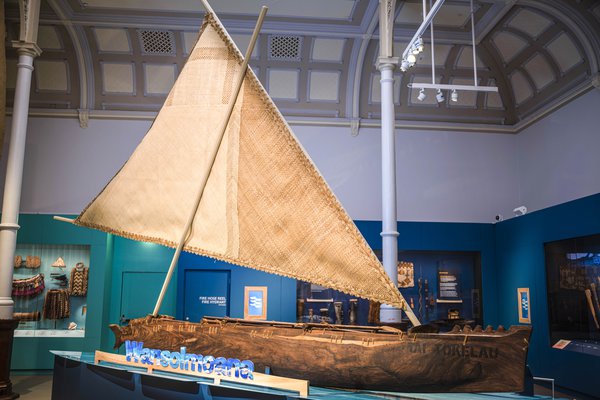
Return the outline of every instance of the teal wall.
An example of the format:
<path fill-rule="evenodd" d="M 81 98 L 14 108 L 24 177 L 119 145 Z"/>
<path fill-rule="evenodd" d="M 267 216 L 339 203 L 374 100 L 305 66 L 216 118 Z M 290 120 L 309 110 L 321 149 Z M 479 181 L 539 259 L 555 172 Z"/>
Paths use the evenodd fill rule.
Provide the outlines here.
<path fill-rule="evenodd" d="M 53 244 L 57 245 L 74 244 L 90 246 L 90 266 L 85 337 L 79 338 L 43 337 L 39 338 L 19 337 L 15 338 L 11 368 L 15 370 L 53 369 L 53 358 L 49 350 L 93 351 L 97 349 L 110 350 L 114 342 L 113 334 L 107 326 L 111 323 L 118 323 L 120 317 L 124 275 L 137 276 L 154 273 L 164 275 L 171 261 L 173 250 L 162 246 L 138 242 L 53 220 L 51 215 L 41 215 L 21 214 L 19 220 L 18 244 Z M 140 295 L 130 299 L 130 307 L 143 310 L 148 314 L 152 312 L 158 295 L 158 290 L 151 291 L 139 284 Z M 160 312 L 164 314 L 175 315 L 176 285 L 176 272 Z"/>
<path fill-rule="evenodd" d="M 133 310 L 139 310 L 139 315 L 125 315 L 129 318 L 138 317 L 152 313 L 161 288 L 146 287 L 146 276 L 153 275 L 160 275 L 161 284 L 171 261 L 174 250 L 160 245 L 135 241 L 115 236 L 113 240 L 113 248 L 110 278 L 111 285 L 110 294 L 105 300 L 109 313 L 108 320 L 112 323 L 118 323 L 121 316 L 122 299 L 126 299 L 126 307 Z M 175 316 L 175 304 L 177 284 L 177 272 L 175 272 L 159 313 Z M 107 324 L 104 324 L 103 331 L 104 342 L 108 348 L 112 348 L 114 341 L 114 337 Z M 124 286 L 124 279 L 126 275 L 138 277 L 140 281 L 139 285 Z M 134 291 L 134 293 L 123 293 L 124 290 Z"/>
<path fill-rule="evenodd" d="M 87 300 L 87 312 L 85 338 L 57 338 L 47 337 L 39 338 L 19 337 L 14 339 L 13 354 L 11 368 L 16 369 L 51 369 L 53 365 L 53 357 L 48 350 L 53 350 L 91 351 L 101 347 L 102 328 L 108 322 L 105 318 L 104 285 L 105 264 L 107 248 L 107 238 L 106 234 L 93 230 L 77 227 L 67 223 L 55 221 L 48 215 L 32 215 L 24 214 L 19 217 L 18 243 L 60 245 L 73 244 L 90 246 L 90 261 L 89 280 Z"/>
<path fill-rule="evenodd" d="M 529 363 L 534 376 L 555 378 L 558 385 L 600 397 L 600 384 L 598 384 L 598 371 L 600 371 L 600 358 L 589 355 L 551 348 L 548 317 L 545 264 L 544 243 L 564 239 L 600 233 L 600 194 L 591 196 L 542 210 L 496 224 L 496 276 L 490 277 L 497 286 L 499 304 L 498 309 L 498 320 L 507 325 L 518 323 L 517 288 L 526 287 L 530 288 L 530 306 L 533 330 L 533 335 L 529 352 Z"/>

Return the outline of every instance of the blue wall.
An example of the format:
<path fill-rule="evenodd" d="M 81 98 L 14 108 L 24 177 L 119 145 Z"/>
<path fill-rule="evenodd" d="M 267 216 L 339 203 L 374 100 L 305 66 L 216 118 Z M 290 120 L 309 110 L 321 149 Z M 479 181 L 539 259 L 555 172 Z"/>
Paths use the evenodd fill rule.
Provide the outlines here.
<path fill-rule="evenodd" d="M 530 306 L 533 329 L 533 336 L 529 352 L 529 363 L 534 375 L 555 378 L 558 385 L 600 397 L 600 385 L 598 381 L 598 371 L 600 371 L 600 358 L 589 355 L 551 348 L 549 332 L 545 264 L 544 243 L 552 241 L 600 233 L 600 194 L 598 194 L 518 217 L 496 224 L 496 251 L 497 275 L 490 278 L 497 284 L 498 296 L 500 303 L 498 309 L 500 321 L 507 325 L 518 323 L 517 295 L 516 288 L 525 287 L 530 288 Z"/>
<path fill-rule="evenodd" d="M 296 322 L 296 281 L 291 279 L 246 268 L 236 266 L 209 258 L 188 253 L 182 253 L 179 261 L 177 287 L 184 288 L 186 271 L 205 270 L 222 270 L 231 271 L 231 282 L 229 303 L 230 309 L 230 318 L 244 318 L 244 286 L 267 286 L 267 320 L 274 320 Z M 184 290 L 179 290 L 177 296 L 177 319 L 183 319 L 184 307 Z"/>
<path fill-rule="evenodd" d="M 483 273 L 483 298 L 484 320 L 486 324 L 497 324 L 497 304 L 495 283 L 494 248 L 494 226 L 489 224 L 430 223 L 401 222 L 397 225 L 400 233 L 399 250 L 480 251 Z M 204 257 L 183 253 L 179 262 L 179 271 L 178 288 L 184 288 L 185 271 L 202 269 L 209 270 L 231 270 L 231 280 L 230 317 L 243 318 L 243 306 L 244 286 L 268 286 L 268 320 L 296 321 L 296 285 L 294 280 L 236 266 Z M 381 249 L 381 222 L 371 221 L 356 221 L 357 226 L 369 244 L 374 249 Z M 184 296 L 183 289 L 178 292 L 177 309 L 177 318 L 183 319 Z"/>
<path fill-rule="evenodd" d="M 399 240 L 399 250 L 467 251 L 480 252 L 482 271 L 482 292 L 484 324 L 496 325 L 499 323 L 498 316 L 497 290 L 495 280 L 496 273 L 495 258 L 495 244 L 494 225 L 490 224 L 464 223 L 436 223 L 414 222 L 398 222 Z M 381 222 L 367 221 L 356 221 L 357 226 L 369 244 L 374 249 L 382 249 L 381 230 Z"/>

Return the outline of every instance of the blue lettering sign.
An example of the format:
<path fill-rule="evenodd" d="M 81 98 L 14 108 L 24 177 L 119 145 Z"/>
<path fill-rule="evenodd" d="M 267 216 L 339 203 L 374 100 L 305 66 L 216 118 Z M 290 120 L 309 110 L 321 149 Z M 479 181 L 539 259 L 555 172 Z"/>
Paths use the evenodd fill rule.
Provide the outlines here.
<path fill-rule="evenodd" d="M 126 355 L 127 362 L 133 362 L 152 365 L 159 365 L 175 369 L 195 371 L 225 376 L 234 376 L 238 378 L 249 379 L 253 379 L 254 363 L 249 360 L 240 361 L 240 359 L 208 356 L 203 356 L 200 354 L 187 353 L 185 347 L 181 347 L 179 352 L 173 352 L 165 350 L 143 348 L 143 342 L 129 341 L 125 341 Z"/>

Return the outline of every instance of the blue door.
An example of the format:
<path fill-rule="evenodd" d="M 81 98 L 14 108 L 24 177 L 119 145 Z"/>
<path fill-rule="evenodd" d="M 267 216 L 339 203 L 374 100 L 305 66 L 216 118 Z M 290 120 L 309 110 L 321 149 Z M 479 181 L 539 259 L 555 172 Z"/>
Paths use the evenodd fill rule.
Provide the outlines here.
<path fill-rule="evenodd" d="M 184 319 L 193 322 L 199 322 L 203 316 L 211 316 L 220 317 L 229 316 L 230 308 L 230 278 L 231 272 L 228 270 L 186 270 L 185 275 L 184 310 Z"/>

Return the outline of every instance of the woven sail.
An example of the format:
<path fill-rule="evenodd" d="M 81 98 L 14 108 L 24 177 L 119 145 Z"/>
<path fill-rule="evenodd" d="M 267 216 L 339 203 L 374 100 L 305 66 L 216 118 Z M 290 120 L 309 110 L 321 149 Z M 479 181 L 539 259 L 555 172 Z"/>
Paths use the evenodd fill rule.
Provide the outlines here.
<path fill-rule="evenodd" d="M 302 148 L 253 72 L 249 68 L 237 101 L 232 98 L 234 81 L 241 67 L 243 57 L 215 16 L 207 12 L 199 38 L 186 64 L 150 130 L 125 165 L 76 220 L 77 224 L 116 234 L 124 237 L 176 247 L 198 191 L 198 184 L 202 171 L 209 168 L 208 150 L 218 139 L 218 128 L 231 101 L 237 102 L 208 180 L 184 250 L 263 271 L 319 284 L 353 295 L 400 307 L 404 305 L 401 295 L 356 227 Z"/>

